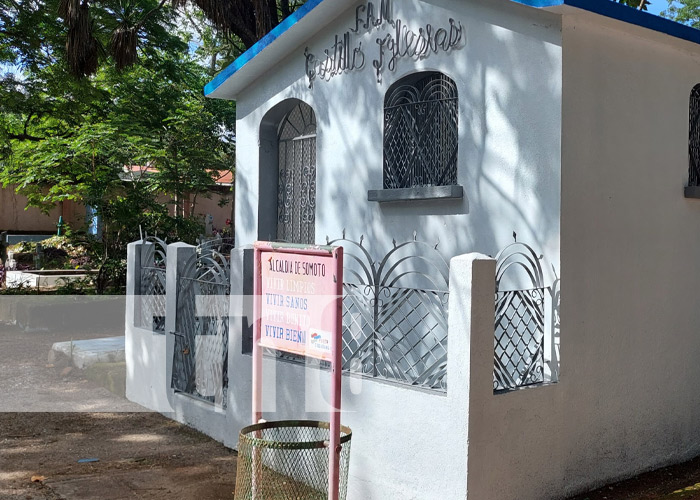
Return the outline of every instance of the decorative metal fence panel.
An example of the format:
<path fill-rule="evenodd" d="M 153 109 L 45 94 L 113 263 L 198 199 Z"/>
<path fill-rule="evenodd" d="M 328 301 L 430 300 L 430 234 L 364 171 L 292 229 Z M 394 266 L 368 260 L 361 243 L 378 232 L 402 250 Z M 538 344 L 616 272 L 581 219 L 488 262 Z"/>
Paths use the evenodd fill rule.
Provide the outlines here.
<path fill-rule="evenodd" d="M 185 265 L 177 287 L 176 329 L 172 379 L 172 387 L 176 390 L 204 400 L 225 406 L 228 383 L 227 361 L 228 357 L 230 277 L 229 258 L 231 243 L 218 238 L 198 246 L 195 253 Z"/>
<path fill-rule="evenodd" d="M 145 240 L 152 244 L 142 246 L 140 287 L 141 319 L 141 327 L 156 332 L 165 333 L 165 312 L 167 245 L 164 241 L 154 237 L 150 237 Z"/>
<path fill-rule="evenodd" d="M 530 246 L 520 243 L 514 243 L 501 251 L 497 257 L 496 288 L 496 309 L 494 351 L 494 391 L 502 391 L 544 382 L 545 314 L 545 295 L 548 291 L 544 286 L 543 274 L 539 258 Z M 530 286 L 514 289 L 503 290 L 503 278 L 510 273 L 520 273 Z"/>
<path fill-rule="evenodd" d="M 449 267 L 435 247 L 415 240 L 396 245 L 379 261 L 375 261 L 362 243 L 349 240 L 344 237 L 327 243 L 334 245 L 342 245 L 344 249 L 343 348 L 343 369 L 369 376 L 441 391 L 446 391 L 447 343 L 447 321 L 449 290 Z"/>

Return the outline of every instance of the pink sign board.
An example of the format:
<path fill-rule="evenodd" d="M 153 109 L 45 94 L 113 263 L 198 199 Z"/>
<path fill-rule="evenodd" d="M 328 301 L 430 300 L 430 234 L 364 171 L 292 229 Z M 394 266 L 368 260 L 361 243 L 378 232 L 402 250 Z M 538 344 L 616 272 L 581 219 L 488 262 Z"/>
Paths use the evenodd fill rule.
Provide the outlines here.
<path fill-rule="evenodd" d="M 332 338 L 336 330 L 335 308 L 337 296 L 337 278 L 335 268 L 335 260 L 332 254 L 314 255 L 271 252 L 262 252 L 261 257 L 261 305 L 260 342 L 261 346 L 330 361 L 332 354 L 331 350 Z"/>

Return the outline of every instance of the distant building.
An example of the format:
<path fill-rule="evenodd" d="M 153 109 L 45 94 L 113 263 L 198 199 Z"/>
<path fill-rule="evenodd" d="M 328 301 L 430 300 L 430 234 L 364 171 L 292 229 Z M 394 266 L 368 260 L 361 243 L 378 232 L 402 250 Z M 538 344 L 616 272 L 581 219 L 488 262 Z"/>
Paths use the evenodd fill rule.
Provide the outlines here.
<path fill-rule="evenodd" d="M 63 216 L 63 221 L 71 227 L 76 228 L 86 227 L 96 230 L 93 211 L 81 204 L 68 200 L 58 204 L 48 215 L 33 207 L 27 208 L 27 198 L 16 193 L 14 185 L 6 188 L 0 188 L 0 231 L 7 231 L 12 234 L 36 235 L 56 233 L 59 216 Z M 183 204 L 186 214 L 203 217 L 208 214 L 212 215 L 214 228 L 219 229 L 227 227 L 226 220 L 233 220 L 233 195 L 232 191 L 233 177 L 229 170 L 220 174 L 210 192 L 196 196 L 187 194 Z M 122 178 L 125 182 L 154 171 L 153 167 L 125 166 Z M 168 206 L 171 215 L 175 215 L 175 205 L 164 195 L 160 200 Z"/>

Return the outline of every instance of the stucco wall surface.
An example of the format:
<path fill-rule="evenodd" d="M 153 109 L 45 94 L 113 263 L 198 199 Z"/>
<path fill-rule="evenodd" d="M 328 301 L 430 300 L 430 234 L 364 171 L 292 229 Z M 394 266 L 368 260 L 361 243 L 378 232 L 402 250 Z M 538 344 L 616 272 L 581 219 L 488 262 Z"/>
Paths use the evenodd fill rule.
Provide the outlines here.
<path fill-rule="evenodd" d="M 483 255 L 473 254 L 453 258 L 450 270 L 450 291 L 456 299 L 450 301 L 449 328 L 449 343 L 447 393 L 419 390 L 405 386 L 344 374 L 342 384 L 342 422 L 353 430 L 349 478 L 348 500 L 423 499 L 464 500 L 467 486 L 467 445 L 468 435 L 470 356 L 469 342 L 472 337 L 489 338 L 493 323 L 493 290 L 494 260 Z M 181 394 L 175 394 L 170 387 L 173 350 L 172 335 L 157 334 L 134 326 L 139 324 L 138 313 L 139 268 L 142 243 L 129 244 L 129 276 L 127 285 L 126 344 L 127 371 L 126 394 L 129 399 L 192 426 L 232 447 L 237 447 L 239 429 L 251 423 L 252 377 L 252 357 L 242 352 L 246 311 L 251 309 L 250 297 L 243 297 L 243 250 L 232 251 L 231 308 L 229 339 L 227 404 L 225 408 L 201 402 Z M 329 419 L 330 373 L 317 368 L 265 358 L 263 369 L 263 417 L 269 420 L 310 418 L 325 420 Z M 194 247 L 176 242 L 168 246 L 168 286 L 166 300 L 166 332 L 175 331 L 176 269 L 186 262 Z"/>
<path fill-rule="evenodd" d="M 510 241 L 512 231 L 543 252 L 562 277 L 560 382 L 493 395 L 493 263 L 481 255 L 452 260 L 451 278 L 448 394 L 442 396 L 348 376 L 343 379 L 345 422 L 354 429 L 350 488 L 352 499 L 391 498 L 439 499 L 464 497 L 465 481 L 469 499 L 550 500 L 700 454 L 700 394 L 697 390 L 700 310 L 695 300 L 700 263 L 700 201 L 682 197 L 687 178 L 688 96 L 700 77 L 700 51 L 691 44 L 568 9 L 561 23 L 550 14 L 500 2 L 408 2 L 397 5 L 393 14 L 416 26 L 429 22 L 439 25 L 452 16 L 466 26 L 466 46 L 448 55 L 435 54 L 417 63 L 404 60 L 378 84 L 370 67 L 306 87 L 302 46 L 267 79 L 246 90 L 238 100 L 237 235 L 239 246 L 258 239 L 258 191 L 270 178 L 258 178 L 260 152 L 259 125 L 266 113 L 283 100 L 297 97 L 313 106 L 318 120 L 317 238 L 364 235 L 375 249 L 411 237 L 415 229 L 424 240 L 440 240 L 440 248 L 448 257 L 470 247 L 492 254 Z M 382 96 L 390 84 L 416 67 L 441 70 L 457 81 L 460 98 L 459 182 L 466 188 L 463 201 L 380 205 L 366 201 L 366 190 L 381 187 Z M 190 422 L 234 446 L 236 430 L 250 421 L 250 357 L 240 353 L 242 329 L 231 327 L 228 406 L 225 418 L 207 416 L 206 409 L 182 403 L 175 417 Z M 322 371 L 266 360 L 266 410 L 276 418 L 324 415 L 312 411 L 329 382 Z M 317 52 L 332 44 L 333 35 L 353 25 L 350 11 L 309 44 Z M 377 32 L 365 35 L 362 42 L 370 47 Z M 143 401 L 162 397 L 142 390 Z M 559 268 L 559 211 L 561 215 L 561 260 Z M 167 364 L 173 346 L 156 364 Z"/>
<path fill-rule="evenodd" d="M 16 193 L 13 185 L 5 188 L 0 187 L 0 231 L 6 230 L 13 232 L 37 232 L 56 233 L 59 216 L 63 215 L 64 221 L 74 227 L 79 227 L 84 223 L 85 213 L 84 206 L 68 201 L 63 202 L 63 209 L 56 207 L 48 215 L 44 214 L 37 208 L 31 208 L 25 209 L 27 205 L 27 198 Z"/>
<path fill-rule="evenodd" d="M 564 16 L 563 29 L 563 78 L 561 264 L 562 296 L 561 368 L 559 384 L 496 395 L 490 394 L 486 365 L 472 379 L 469 462 L 469 499 L 554 499 L 666 464 L 682 461 L 700 454 L 700 394 L 697 390 L 700 310 L 697 306 L 697 278 L 700 274 L 700 201 L 682 197 L 688 169 L 688 97 L 693 86 L 700 81 L 700 50 L 694 45 L 647 33 L 643 30 L 585 15 Z M 492 343 L 471 344 L 487 356 Z"/>
<path fill-rule="evenodd" d="M 447 53 L 433 53 L 421 60 L 400 57 L 394 71 L 385 70 L 378 84 L 372 61 L 378 57 L 377 38 L 384 37 L 392 29 L 389 25 L 352 37 L 353 46 L 361 41 L 366 57 L 365 67 L 335 76 L 328 81 L 317 79 L 311 90 L 306 79 L 304 48 L 318 55 L 333 45 L 335 35 L 355 27 L 355 7 L 351 8 L 307 43 L 292 50 L 291 54 L 237 97 L 237 158 L 236 221 L 237 243 L 242 245 L 276 236 L 257 226 L 265 214 L 258 211 L 260 192 L 276 180 L 276 164 L 271 170 L 261 163 L 261 152 L 270 147 L 260 135 L 260 123 L 276 105 L 292 98 L 304 101 L 315 110 L 317 126 L 316 242 L 339 237 L 344 228 L 348 237 L 359 241 L 360 235 L 377 256 L 391 247 L 392 238 L 399 242 L 411 239 L 415 230 L 420 241 L 440 242 L 439 248 L 446 258 L 473 250 L 493 255 L 511 241 L 513 232 L 542 252 L 558 268 L 560 187 L 561 57 L 559 16 L 506 1 L 451 0 L 393 2 L 393 16 L 414 31 L 430 23 L 434 28 L 449 27 L 450 17 L 464 26 L 464 46 Z M 383 204 L 367 201 L 367 190 L 382 188 L 382 167 L 383 99 L 388 88 L 401 77 L 420 70 L 439 70 L 457 83 L 459 99 L 458 181 L 464 188 L 464 199 Z"/>

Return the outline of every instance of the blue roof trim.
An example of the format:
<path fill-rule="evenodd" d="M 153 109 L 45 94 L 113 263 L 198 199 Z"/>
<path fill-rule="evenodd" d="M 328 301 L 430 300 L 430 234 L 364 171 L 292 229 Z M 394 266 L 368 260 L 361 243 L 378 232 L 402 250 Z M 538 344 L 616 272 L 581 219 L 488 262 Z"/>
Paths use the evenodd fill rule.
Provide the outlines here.
<path fill-rule="evenodd" d="M 700 44 L 700 30 L 647 12 L 642 11 L 608 0 L 593 2 L 589 0 L 565 0 L 566 4 L 625 22 L 669 35 L 673 37 Z"/>
<path fill-rule="evenodd" d="M 669 35 L 673 37 L 700 44 L 700 30 L 618 3 L 612 0 L 511 0 L 514 2 L 536 8 L 542 8 L 567 5 L 598 14 L 607 17 Z M 217 75 L 204 88 L 204 94 L 208 96 L 229 78 L 269 45 L 321 3 L 324 0 L 308 0 L 303 5 Z"/>
<path fill-rule="evenodd" d="M 691 27 L 674 21 L 609 0 L 512 0 L 516 2 L 538 8 L 567 5 L 598 14 L 607 17 L 669 35 L 673 37 L 700 44 L 700 30 Z"/>
<path fill-rule="evenodd" d="M 218 74 L 208 83 L 204 86 L 204 93 L 206 97 L 212 93 L 231 76 L 240 69 L 280 36 L 305 16 L 324 0 L 307 0 L 302 6 L 284 20 L 266 35 L 257 42 Z"/>
<path fill-rule="evenodd" d="M 539 8 L 550 7 L 556 6 L 564 4 L 564 0 L 512 0 L 512 1 L 533 7 Z"/>

